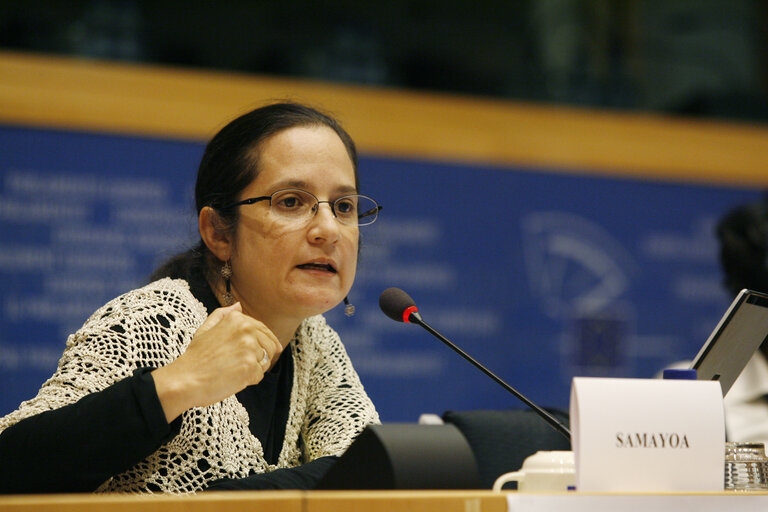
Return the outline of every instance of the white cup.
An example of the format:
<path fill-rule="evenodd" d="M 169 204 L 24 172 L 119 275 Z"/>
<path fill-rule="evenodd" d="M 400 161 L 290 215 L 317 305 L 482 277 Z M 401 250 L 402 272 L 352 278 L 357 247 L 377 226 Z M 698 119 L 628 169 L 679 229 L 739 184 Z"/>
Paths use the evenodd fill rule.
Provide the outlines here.
<path fill-rule="evenodd" d="M 525 459 L 521 469 L 515 472 L 505 473 L 497 478 L 493 486 L 493 491 L 500 491 L 505 483 L 513 481 L 518 482 L 518 492 L 564 492 L 575 485 L 575 469 L 573 451 L 539 451 Z"/>

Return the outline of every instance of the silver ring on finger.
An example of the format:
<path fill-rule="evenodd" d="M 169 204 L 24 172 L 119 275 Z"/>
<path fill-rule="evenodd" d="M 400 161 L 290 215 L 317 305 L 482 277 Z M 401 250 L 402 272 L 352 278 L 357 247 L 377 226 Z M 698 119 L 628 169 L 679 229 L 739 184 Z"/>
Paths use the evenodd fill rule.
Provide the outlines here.
<path fill-rule="evenodd" d="M 263 352 L 263 356 L 259 363 L 263 368 L 267 368 L 268 367 L 270 363 L 270 359 L 267 350 L 262 347 Z"/>

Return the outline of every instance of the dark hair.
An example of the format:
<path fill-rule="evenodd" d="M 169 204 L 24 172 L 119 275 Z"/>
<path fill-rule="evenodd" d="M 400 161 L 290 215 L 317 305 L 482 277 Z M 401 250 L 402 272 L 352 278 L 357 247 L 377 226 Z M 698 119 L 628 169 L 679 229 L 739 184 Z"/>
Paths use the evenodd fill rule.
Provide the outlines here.
<path fill-rule="evenodd" d="M 198 215 L 204 207 L 209 206 L 217 210 L 220 228 L 234 234 L 237 227 L 239 209 L 225 207 L 238 201 L 243 190 L 257 177 L 259 170 L 260 145 L 271 136 L 290 128 L 306 126 L 325 126 L 334 130 L 344 144 L 354 168 L 355 187 L 359 191 L 358 163 L 356 147 L 350 136 L 334 118 L 313 108 L 295 103 L 286 102 L 267 105 L 253 110 L 229 122 L 207 144 L 198 169 L 195 191 L 196 210 Z M 191 268 L 201 266 L 207 273 L 211 271 L 210 252 L 201 239 L 195 248 L 173 257 L 153 272 L 150 281 L 165 277 L 179 278 L 187 276 Z"/>
<path fill-rule="evenodd" d="M 742 206 L 728 212 L 718 223 L 716 231 L 720 246 L 720 261 L 724 274 L 724 286 L 735 296 L 741 289 L 746 288 L 764 292 L 768 292 L 768 199 L 763 201 Z"/>

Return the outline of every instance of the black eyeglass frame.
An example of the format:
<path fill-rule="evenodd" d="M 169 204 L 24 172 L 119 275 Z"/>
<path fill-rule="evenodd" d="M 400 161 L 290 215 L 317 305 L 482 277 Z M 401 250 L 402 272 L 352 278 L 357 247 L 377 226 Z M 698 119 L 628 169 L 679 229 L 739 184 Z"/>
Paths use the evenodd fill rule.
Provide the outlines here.
<path fill-rule="evenodd" d="M 366 223 L 359 223 L 355 226 L 363 226 L 372 224 L 376 220 L 378 213 L 384 208 L 371 197 L 360 194 L 348 194 L 340 197 L 332 201 L 330 200 L 321 201 L 313 194 L 303 189 L 291 188 L 277 190 L 272 195 L 249 198 L 220 208 L 223 210 L 233 209 L 238 206 L 254 204 L 266 200 L 270 200 L 270 209 L 272 206 L 272 198 L 278 194 L 289 191 L 296 191 L 304 193 L 314 198 L 316 202 L 315 206 L 312 208 L 313 214 L 311 218 L 316 215 L 320 204 L 325 203 L 329 205 L 334 216 L 339 222 L 346 225 L 350 225 L 343 222 L 336 213 L 336 204 L 342 200 L 351 197 L 364 197 L 372 202 L 377 206 L 357 215 L 358 220 L 375 215 L 373 221 Z"/>

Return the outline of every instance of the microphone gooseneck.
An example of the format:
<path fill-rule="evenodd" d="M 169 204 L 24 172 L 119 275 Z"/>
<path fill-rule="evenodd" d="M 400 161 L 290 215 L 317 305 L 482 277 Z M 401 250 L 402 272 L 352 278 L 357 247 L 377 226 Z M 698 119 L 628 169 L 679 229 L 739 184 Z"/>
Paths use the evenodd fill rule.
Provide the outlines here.
<path fill-rule="evenodd" d="M 570 440 L 571 434 L 567 428 L 549 413 L 540 407 L 504 381 L 426 323 L 419 313 L 414 300 L 404 291 L 395 287 L 386 289 L 380 296 L 379 303 L 381 309 L 388 317 L 400 322 L 418 324 L 496 382 L 534 411 L 556 430 Z"/>

